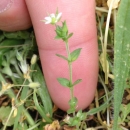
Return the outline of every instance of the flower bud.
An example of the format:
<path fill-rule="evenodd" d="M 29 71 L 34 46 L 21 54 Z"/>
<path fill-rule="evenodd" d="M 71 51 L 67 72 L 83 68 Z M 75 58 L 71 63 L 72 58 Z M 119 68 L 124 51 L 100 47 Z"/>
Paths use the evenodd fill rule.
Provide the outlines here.
<path fill-rule="evenodd" d="M 19 61 L 23 61 L 22 55 L 17 51 L 16 53 L 16 57 Z"/>
<path fill-rule="evenodd" d="M 34 54 L 31 59 L 31 65 L 35 64 L 37 60 L 37 55 Z"/>
<path fill-rule="evenodd" d="M 31 88 L 35 88 L 40 87 L 40 84 L 37 82 L 31 82 L 31 84 L 30 82 L 28 86 Z"/>

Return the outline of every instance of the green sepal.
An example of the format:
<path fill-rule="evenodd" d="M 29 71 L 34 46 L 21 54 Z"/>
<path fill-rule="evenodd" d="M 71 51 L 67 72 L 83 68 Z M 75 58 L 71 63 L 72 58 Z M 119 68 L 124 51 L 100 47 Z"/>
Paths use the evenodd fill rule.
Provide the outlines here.
<path fill-rule="evenodd" d="M 55 55 L 63 59 L 68 61 L 68 60 L 65 56 L 58 54 Z"/>
<path fill-rule="evenodd" d="M 79 56 L 80 54 L 80 52 L 82 48 L 79 48 L 70 53 L 71 58 L 71 62 L 75 61 Z"/>
<path fill-rule="evenodd" d="M 66 24 L 66 22 L 65 20 L 62 24 L 62 35 L 66 37 L 68 33 L 68 28 Z"/>
<path fill-rule="evenodd" d="M 68 42 L 68 39 L 74 34 L 72 33 L 68 34 L 68 28 L 66 24 L 66 21 L 64 21 L 63 23 L 62 21 L 62 26 L 61 27 L 58 25 L 56 25 L 56 30 L 55 31 L 57 35 L 56 34 L 55 39 L 61 39 L 65 42 Z"/>
<path fill-rule="evenodd" d="M 71 88 L 69 87 L 73 86 L 71 85 L 69 80 L 65 78 L 57 78 L 58 82 L 63 86 Z"/>

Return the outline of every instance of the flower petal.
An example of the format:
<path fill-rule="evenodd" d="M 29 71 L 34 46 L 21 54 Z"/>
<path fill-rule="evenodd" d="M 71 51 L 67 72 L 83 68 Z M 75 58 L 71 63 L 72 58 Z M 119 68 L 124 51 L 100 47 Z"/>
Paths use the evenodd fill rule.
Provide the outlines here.
<path fill-rule="evenodd" d="M 50 15 L 51 18 L 55 18 L 55 14 L 53 13 L 51 14 Z"/>
<path fill-rule="evenodd" d="M 59 13 L 56 18 L 58 20 L 59 20 L 62 14 L 63 13 Z"/>
<path fill-rule="evenodd" d="M 51 23 L 52 20 L 51 17 L 45 17 L 45 24 L 47 24 Z"/>

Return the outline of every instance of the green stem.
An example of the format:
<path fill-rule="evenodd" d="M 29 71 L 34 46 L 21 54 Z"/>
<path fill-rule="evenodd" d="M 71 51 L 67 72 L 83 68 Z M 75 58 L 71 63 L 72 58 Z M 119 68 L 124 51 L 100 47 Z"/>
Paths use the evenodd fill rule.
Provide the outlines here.
<path fill-rule="evenodd" d="M 69 71 L 70 84 L 72 85 L 72 62 L 68 61 Z M 70 52 L 68 44 L 68 42 L 66 42 L 66 48 L 67 54 L 69 61 L 71 59 Z"/>
<path fill-rule="evenodd" d="M 68 59 L 69 73 L 69 77 L 71 86 L 72 86 L 73 82 L 72 79 L 72 62 L 70 61 L 71 59 L 69 46 L 67 41 L 66 43 L 66 48 Z M 70 88 L 71 101 L 74 97 L 74 91 L 73 87 L 71 87 Z M 73 116 L 75 116 L 75 110 L 73 113 Z"/>

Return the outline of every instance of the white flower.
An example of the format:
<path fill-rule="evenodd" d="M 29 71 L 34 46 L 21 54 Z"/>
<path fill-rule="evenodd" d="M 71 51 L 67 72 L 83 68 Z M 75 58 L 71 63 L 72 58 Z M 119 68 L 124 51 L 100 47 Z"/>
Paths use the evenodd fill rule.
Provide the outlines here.
<path fill-rule="evenodd" d="M 44 18 L 46 19 L 42 20 L 46 23 L 44 24 L 54 24 L 58 22 L 60 20 L 62 13 L 55 14 L 53 13 L 51 14 L 50 15 L 50 16 Z"/>
<path fill-rule="evenodd" d="M 28 65 L 26 62 L 26 60 L 22 60 L 24 61 L 21 61 L 19 66 L 23 73 L 23 74 L 27 74 L 29 66 Z"/>

